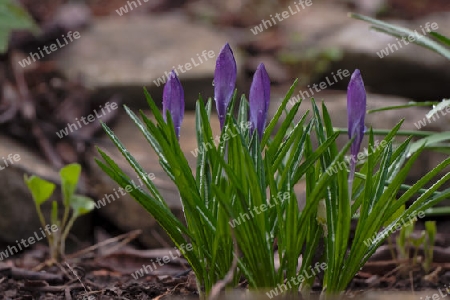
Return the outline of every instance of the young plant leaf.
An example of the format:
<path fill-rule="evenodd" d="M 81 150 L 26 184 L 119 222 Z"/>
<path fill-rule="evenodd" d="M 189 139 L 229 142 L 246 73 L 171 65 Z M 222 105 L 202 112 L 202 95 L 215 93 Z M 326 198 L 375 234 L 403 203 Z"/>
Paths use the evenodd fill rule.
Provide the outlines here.
<path fill-rule="evenodd" d="M 73 210 L 73 212 L 76 216 L 80 216 L 88 213 L 94 209 L 95 205 L 94 201 L 90 198 L 85 196 L 78 195 L 74 195 L 72 198 L 70 205 Z"/>
<path fill-rule="evenodd" d="M 25 182 L 27 185 L 37 206 L 39 206 L 47 200 L 49 199 L 49 198 L 53 193 L 56 186 L 55 184 L 45 180 L 37 176 L 35 176 L 27 177 L 25 174 L 24 178 Z"/>
<path fill-rule="evenodd" d="M 70 202 L 75 191 L 77 187 L 81 171 L 81 167 L 79 164 L 73 163 L 75 164 L 70 164 L 62 168 L 59 173 L 61 178 L 63 196 L 65 205 L 70 205 Z"/>

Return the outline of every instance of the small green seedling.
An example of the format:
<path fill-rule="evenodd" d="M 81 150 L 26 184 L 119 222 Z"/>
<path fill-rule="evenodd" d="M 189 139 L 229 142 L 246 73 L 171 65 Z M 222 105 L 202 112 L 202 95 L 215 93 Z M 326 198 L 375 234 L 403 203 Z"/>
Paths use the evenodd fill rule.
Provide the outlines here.
<path fill-rule="evenodd" d="M 400 260 L 410 260 L 410 249 L 413 248 L 414 249 L 414 253 L 412 257 L 412 266 L 416 266 L 418 263 L 422 262 L 422 267 L 427 275 L 431 270 L 433 259 L 433 254 L 436 232 L 436 226 L 435 221 L 429 221 L 425 222 L 425 230 L 421 231 L 420 234 L 413 234 L 415 224 L 415 220 L 402 228 L 399 235 L 396 240 L 399 257 Z M 423 247 L 424 251 L 424 259 L 419 259 L 418 253 L 421 246 Z"/>
<path fill-rule="evenodd" d="M 78 217 L 87 213 L 94 209 L 94 201 L 90 198 L 75 194 L 76 189 L 81 171 L 81 166 L 78 164 L 70 164 L 61 169 L 60 172 L 64 211 L 61 219 L 58 213 L 58 203 L 54 200 L 52 204 L 52 208 L 50 220 L 52 224 L 57 226 L 58 230 L 51 235 L 47 235 L 51 256 L 52 259 L 59 261 L 64 257 L 65 251 L 65 242 L 71 228 Z M 26 184 L 31 192 L 41 224 L 43 228 L 47 225 L 40 206 L 49 199 L 53 193 L 56 185 L 39 177 L 34 175 L 29 177 L 25 174 L 24 179 Z M 70 211 L 72 208 L 72 214 Z"/>
<path fill-rule="evenodd" d="M 433 260 L 433 255 L 435 240 L 436 233 L 437 231 L 436 226 L 436 222 L 434 221 L 426 221 L 425 223 L 425 227 L 426 237 L 424 247 L 424 253 L 425 259 L 424 257 L 423 267 L 426 273 L 428 274 L 431 270 L 431 268 Z"/>
<path fill-rule="evenodd" d="M 411 243 L 414 249 L 413 261 L 413 265 L 416 265 L 423 260 L 420 258 L 419 258 L 418 252 L 421 245 L 425 245 L 424 244 L 426 238 L 426 234 L 424 230 L 417 235 L 411 235 L 410 238 Z"/>
<path fill-rule="evenodd" d="M 402 227 L 397 238 L 396 238 L 398 257 L 401 260 L 409 260 L 410 256 L 410 249 L 412 246 L 412 239 L 413 241 L 412 235 L 414 228 L 415 223 L 414 221 Z"/>
<path fill-rule="evenodd" d="M 405 205 L 403 205 L 384 223 L 384 227 L 386 227 L 391 223 L 393 222 L 404 213 L 405 209 Z M 397 259 L 397 257 L 395 249 L 393 242 L 393 239 L 391 235 L 389 235 L 387 239 L 389 247 L 392 257 L 393 261 Z"/>

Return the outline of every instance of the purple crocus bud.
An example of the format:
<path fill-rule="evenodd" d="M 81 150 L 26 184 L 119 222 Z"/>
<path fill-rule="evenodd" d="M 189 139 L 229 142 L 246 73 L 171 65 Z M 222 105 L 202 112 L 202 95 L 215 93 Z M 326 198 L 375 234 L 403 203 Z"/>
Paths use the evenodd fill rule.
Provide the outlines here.
<path fill-rule="evenodd" d="M 214 78 L 214 98 L 216 103 L 216 107 L 219 118 L 221 130 L 223 128 L 227 111 L 227 108 L 230 102 L 234 92 L 237 74 L 237 70 L 236 63 L 233 53 L 228 43 L 227 42 L 220 52 L 216 61 L 216 66 Z"/>
<path fill-rule="evenodd" d="M 264 64 L 261 63 L 254 74 L 252 83 L 250 88 L 249 99 L 249 107 L 250 121 L 252 125 L 252 131 L 256 128 L 259 138 L 261 139 L 265 128 L 267 116 L 270 100 L 270 80 L 267 72 L 265 68 Z"/>
<path fill-rule="evenodd" d="M 163 119 L 167 122 L 166 118 L 167 110 L 170 112 L 174 125 L 177 138 L 179 138 L 179 133 L 182 121 L 183 121 L 185 106 L 184 91 L 180 82 L 175 72 L 174 73 L 173 69 L 164 87 L 163 94 Z"/>
<path fill-rule="evenodd" d="M 366 94 L 363 81 L 361 75 L 360 70 L 356 69 L 352 75 L 347 90 L 347 102 L 348 124 L 348 134 L 350 139 L 355 138 L 351 146 L 351 153 L 350 168 L 349 181 L 353 181 L 356 164 L 356 159 L 364 136 L 365 126 L 364 124 L 366 112 Z"/>

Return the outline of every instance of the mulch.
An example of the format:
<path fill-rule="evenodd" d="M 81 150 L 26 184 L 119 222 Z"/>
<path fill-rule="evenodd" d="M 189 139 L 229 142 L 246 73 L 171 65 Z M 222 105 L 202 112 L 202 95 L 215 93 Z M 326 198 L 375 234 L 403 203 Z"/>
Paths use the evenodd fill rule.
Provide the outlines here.
<path fill-rule="evenodd" d="M 56 262 L 47 259 L 49 255 L 49 250 L 44 244 L 38 244 L 33 248 L 0 263 L 0 299 L 87 299 L 160 299 L 167 295 L 196 296 L 196 283 L 187 263 L 183 258 L 172 259 L 166 264 L 152 262 L 162 261 L 165 256 L 170 256 L 170 249 L 139 250 L 128 244 L 139 235 L 141 231 L 134 231 L 117 237 L 105 239 L 95 245 L 68 255 L 62 262 Z"/>
<path fill-rule="evenodd" d="M 129 243 L 141 233 L 136 231 L 113 238 L 105 239 L 86 249 L 67 255 L 64 261 L 57 263 L 47 260 L 49 251 L 44 244 L 36 244 L 33 248 L 0 263 L 0 299 L 84 299 L 88 300 L 99 299 L 172 299 L 176 296 L 186 299 L 198 298 L 195 277 L 185 260 L 180 257 L 176 257 L 166 264 L 156 264 L 157 261 L 162 262 L 166 256 L 173 258 L 173 249 L 166 248 L 162 249 L 142 250 Z M 439 234 L 435 248 L 432 269 L 426 274 L 419 263 L 414 263 L 411 249 L 411 258 L 407 260 L 392 260 L 390 248 L 386 245 L 381 246 L 355 277 L 348 287 L 347 294 L 356 295 L 370 291 L 394 292 L 399 291 L 416 292 L 441 288 L 450 282 L 450 255 L 448 242 L 450 235 Z M 318 279 L 312 288 L 313 293 L 318 294 L 322 288 Z M 419 249 L 417 258 L 420 263 L 423 256 L 423 249 Z M 247 288 L 244 280 L 238 288 L 240 290 Z"/>

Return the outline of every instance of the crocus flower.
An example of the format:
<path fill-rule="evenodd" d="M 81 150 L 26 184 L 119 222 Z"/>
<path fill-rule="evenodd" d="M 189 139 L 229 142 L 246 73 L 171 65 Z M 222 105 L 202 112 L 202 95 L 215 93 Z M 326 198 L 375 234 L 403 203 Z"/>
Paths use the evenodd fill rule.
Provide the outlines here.
<path fill-rule="evenodd" d="M 216 66 L 214 78 L 214 98 L 216 103 L 216 107 L 219 118 L 221 129 L 223 128 L 227 111 L 227 108 L 230 102 L 234 92 L 237 74 L 237 70 L 236 63 L 233 53 L 228 43 L 227 42 L 220 52 L 216 61 Z"/>
<path fill-rule="evenodd" d="M 356 159 L 364 136 L 365 126 L 364 124 L 366 112 L 366 93 L 360 71 L 357 68 L 352 75 L 347 90 L 347 102 L 348 124 L 348 134 L 350 139 L 354 138 L 353 142 L 350 149 L 351 153 L 350 167 L 349 182 L 352 182 L 354 177 L 356 163 Z"/>
<path fill-rule="evenodd" d="M 166 116 L 168 110 L 171 115 L 174 125 L 177 138 L 179 138 L 179 133 L 182 121 L 183 121 L 185 106 L 184 91 L 178 78 L 175 72 L 172 70 L 171 74 L 168 79 L 164 87 L 163 94 L 163 118 L 167 123 Z"/>
<path fill-rule="evenodd" d="M 250 88 L 249 99 L 249 107 L 250 121 L 252 125 L 252 130 L 256 129 L 259 137 L 261 139 L 265 128 L 267 116 L 270 100 L 270 80 L 266 70 L 264 64 L 261 63 L 258 67 L 254 75 L 252 83 Z"/>

